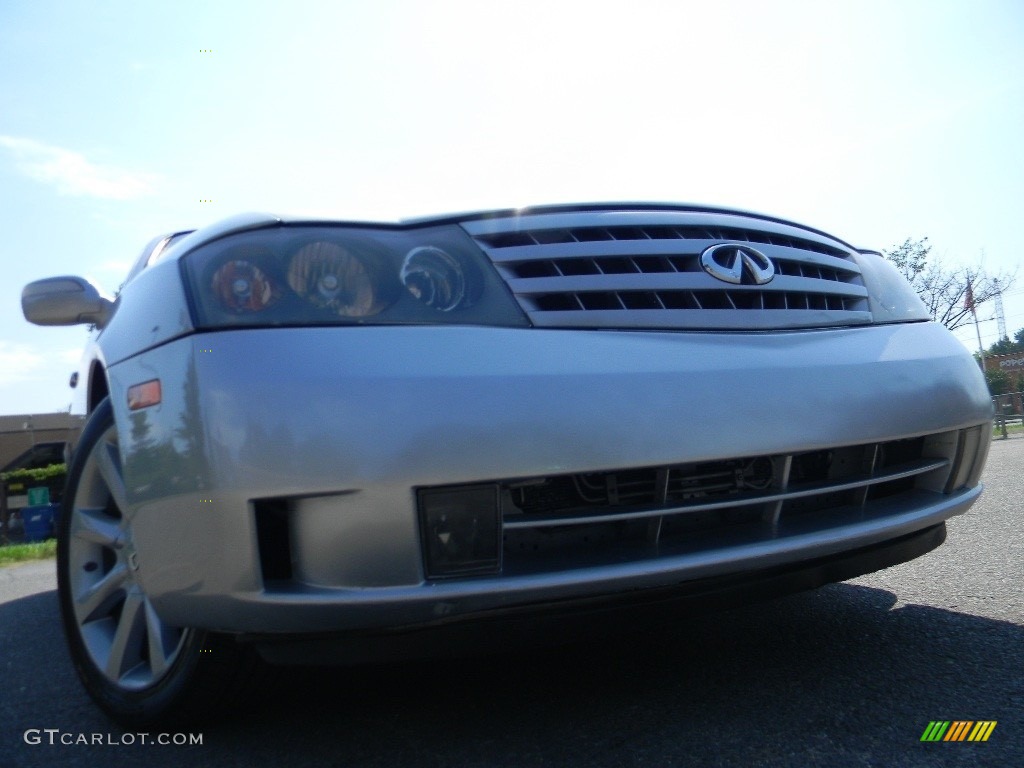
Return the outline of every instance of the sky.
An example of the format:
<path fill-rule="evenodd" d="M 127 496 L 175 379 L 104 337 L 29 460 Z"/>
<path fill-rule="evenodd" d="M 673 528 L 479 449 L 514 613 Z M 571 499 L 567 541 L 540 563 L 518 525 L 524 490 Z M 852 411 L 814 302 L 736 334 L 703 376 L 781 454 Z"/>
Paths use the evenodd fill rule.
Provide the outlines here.
<path fill-rule="evenodd" d="M 62 274 L 82 274 L 112 295 L 143 246 L 157 234 L 200 226 L 240 212 L 302 213 L 349 219 L 393 219 L 457 211 L 563 202 L 634 200 L 703 203 L 768 213 L 823 229 L 859 247 L 885 249 L 925 236 L 947 266 L 981 265 L 990 273 L 1013 272 L 1021 261 L 1017 231 L 1024 214 L 1024 6 L 1019 0 L 778 2 L 685 0 L 460 2 L 400 1 L 146 3 L 4 0 L 0 4 L 0 267 L 0 415 L 66 411 L 73 400 L 67 383 L 86 338 L 86 328 L 38 328 L 20 314 L 20 288 L 33 279 Z M 1024 270 L 1003 298 L 1008 332 L 1024 327 Z M 991 304 L 977 312 L 985 346 L 999 338 Z M 972 350 L 978 346 L 972 326 L 956 333 Z"/>

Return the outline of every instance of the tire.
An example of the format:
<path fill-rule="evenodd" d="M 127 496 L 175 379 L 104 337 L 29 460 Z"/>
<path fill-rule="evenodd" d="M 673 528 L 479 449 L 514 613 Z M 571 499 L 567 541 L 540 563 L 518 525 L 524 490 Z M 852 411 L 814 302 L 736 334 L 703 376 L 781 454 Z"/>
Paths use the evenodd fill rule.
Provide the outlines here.
<path fill-rule="evenodd" d="M 109 398 L 102 401 L 87 421 L 69 471 L 58 532 L 57 559 L 58 593 L 64 630 L 73 664 L 88 693 L 107 714 L 122 725 L 134 728 L 152 725 L 191 724 L 203 721 L 212 711 L 223 711 L 228 699 L 237 695 L 252 681 L 259 661 L 253 649 L 238 645 L 232 638 L 195 628 L 170 627 L 161 621 L 137 577 L 142 567 L 133 545 L 130 520 L 125 516 L 126 499 L 118 435 Z"/>

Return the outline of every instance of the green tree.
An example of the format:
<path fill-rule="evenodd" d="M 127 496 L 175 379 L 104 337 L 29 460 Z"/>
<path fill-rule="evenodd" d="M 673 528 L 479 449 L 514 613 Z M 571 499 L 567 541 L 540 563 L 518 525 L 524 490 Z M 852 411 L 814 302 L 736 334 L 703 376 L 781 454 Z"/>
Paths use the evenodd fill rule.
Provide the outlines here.
<path fill-rule="evenodd" d="M 990 346 L 986 351 L 986 355 L 1000 355 L 1024 352 L 1024 327 L 1015 333 L 1014 340 L 1007 338 L 1000 339 Z"/>
<path fill-rule="evenodd" d="M 891 249 L 882 251 L 885 257 L 891 260 L 912 285 L 934 319 L 952 330 L 967 324 L 972 318 L 967 296 L 970 287 L 975 309 L 990 301 L 1001 291 L 1007 290 L 1014 282 L 1017 273 L 1000 273 L 990 277 L 981 266 L 947 267 L 940 258 L 932 254 L 928 237 L 915 240 L 908 238 L 901 244 Z"/>
<path fill-rule="evenodd" d="M 995 396 L 1005 394 L 1012 391 L 1012 384 L 1010 375 L 1006 371 L 995 369 L 997 370 L 985 370 L 985 379 L 991 395 Z"/>
<path fill-rule="evenodd" d="M 1018 343 L 1007 338 L 1003 338 L 992 344 L 986 352 L 989 355 L 1003 355 L 1021 351 L 1021 347 Z"/>

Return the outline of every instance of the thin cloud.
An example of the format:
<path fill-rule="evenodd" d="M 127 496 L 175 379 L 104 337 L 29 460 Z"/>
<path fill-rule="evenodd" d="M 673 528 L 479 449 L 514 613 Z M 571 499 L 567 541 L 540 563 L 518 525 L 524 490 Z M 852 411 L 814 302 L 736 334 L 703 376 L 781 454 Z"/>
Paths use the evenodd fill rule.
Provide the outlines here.
<path fill-rule="evenodd" d="M 117 273 L 118 274 L 125 274 L 130 270 L 133 265 L 133 261 L 121 260 L 108 260 L 100 265 L 99 269 L 104 271 Z"/>
<path fill-rule="evenodd" d="M 55 185 L 58 191 L 62 194 L 120 200 L 134 199 L 151 193 L 156 176 L 93 163 L 77 152 L 49 145 L 30 139 L 0 135 L 0 146 L 7 148 L 14 155 L 16 167 L 23 173 L 34 180 Z"/>
<path fill-rule="evenodd" d="M 4 385 L 30 378 L 32 373 L 42 365 L 43 357 L 27 345 L 0 340 L 0 385 Z"/>

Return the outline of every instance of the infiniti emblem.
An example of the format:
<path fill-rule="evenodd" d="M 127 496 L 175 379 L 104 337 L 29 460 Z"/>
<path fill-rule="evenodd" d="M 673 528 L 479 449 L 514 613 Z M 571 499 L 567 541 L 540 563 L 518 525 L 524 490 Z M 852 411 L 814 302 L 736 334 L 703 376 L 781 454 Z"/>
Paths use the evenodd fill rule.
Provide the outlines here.
<path fill-rule="evenodd" d="M 744 272 L 749 277 L 748 281 L 760 286 L 771 281 L 776 273 L 770 258 L 750 247 L 733 243 L 724 243 L 709 247 L 701 253 L 700 262 L 704 270 L 714 277 L 725 282 L 740 284 L 744 283 Z"/>

